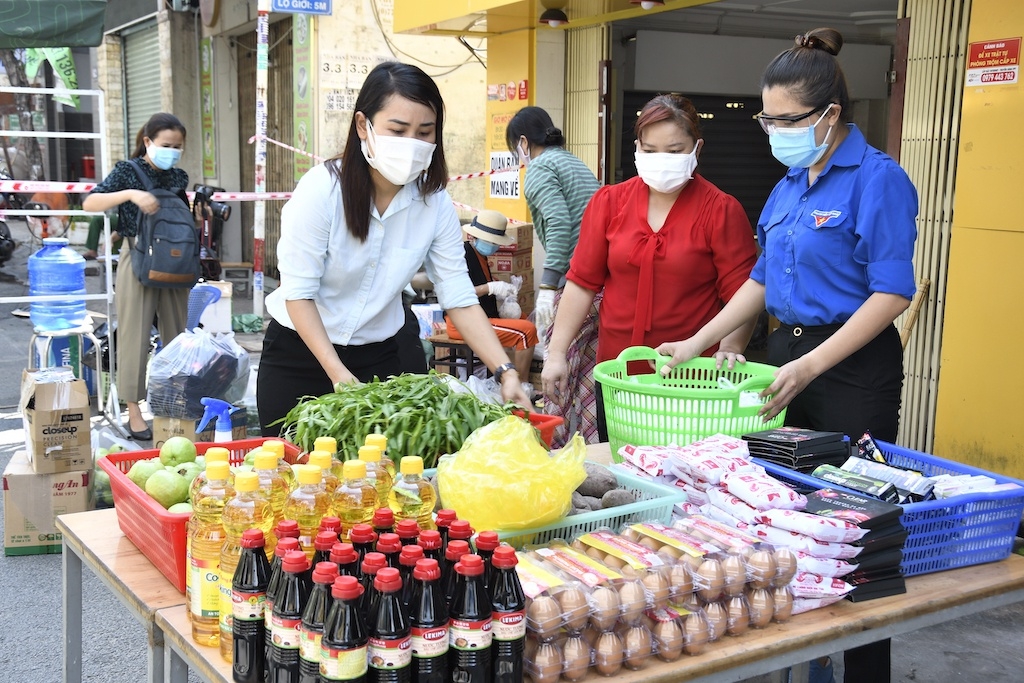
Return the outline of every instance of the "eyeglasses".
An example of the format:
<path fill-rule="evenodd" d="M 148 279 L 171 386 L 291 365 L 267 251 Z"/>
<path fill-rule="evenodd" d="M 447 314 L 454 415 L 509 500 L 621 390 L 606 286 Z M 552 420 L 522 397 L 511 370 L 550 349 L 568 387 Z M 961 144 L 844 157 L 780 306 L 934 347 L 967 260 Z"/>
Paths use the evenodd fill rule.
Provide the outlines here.
<path fill-rule="evenodd" d="M 791 116 L 769 116 L 764 114 L 763 111 L 754 116 L 766 134 L 773 134 L 778 128 L 790 128 L 794 127 L 793 125 L 810 117 L 823 109 L 817 108 L 809 111 L 803 114 Z M 833 105 L 831 103 L 824 109 L 823 117 Z"/>

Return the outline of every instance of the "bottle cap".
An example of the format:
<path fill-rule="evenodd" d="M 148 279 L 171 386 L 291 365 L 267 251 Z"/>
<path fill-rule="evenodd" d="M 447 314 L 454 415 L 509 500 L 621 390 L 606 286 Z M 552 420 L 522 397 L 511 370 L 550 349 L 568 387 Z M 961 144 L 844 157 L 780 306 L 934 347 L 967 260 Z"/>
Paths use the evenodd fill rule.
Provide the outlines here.
<path fill-rule="evenodd" d="M 358 556 L 351 543 L 336 542 L 332 547 L 330 553 L 330 561 L 340 565 L 345 565 L 353 563 L 358 560 Z"/>
<path fill-rule="evenodd" d="M 424 530 L 419 533 L 417 544 L 425 550 L 436 550 L 441 548 L 442 544 L 440 533 L 436 530 Z"/>
<path fill-rule="evenodd" d="M 329 516 L 331 515 L 322 517 L 319 527 L 319 531 L 333 531 L 340 536 L 341 528 L 341 520 L 336 516 Z"/>
<path fill-rule="evenodd" d="M 375 541 L 377 537 L 376 533 L 369 524 L 362 523 L 354 525 L 349 534 L 350 540 L 353 544 L 358 543 L 371 543 Z"/>
<path fill-rule="evenodd" d="M 387 567 L 387 562 L 386 558 L 383 554 L 376 552 L 370 552 L 365 555 L 361 569 L 363 574 L 369 574 L 374 575 L 382 568 Z"/>
<path fill-rule="evenodd" d="M 314 546 L 315 550 L 329 552 L 335 543 L 338 542 L 338 534 L 329 530 L 324 530 L 319 532 L 318 532 L 314 540 Z"/>
<path fill-rule="evenodd" d="M 366 435 L 364 442 L 367 445 L 373 445 L 379 447 L 382 453 L 387 449 L 388 437 L 382 434 L 373 433 Z"/>
<path fill-rule="evenodd" d="M 312 579 L 313 583 L 331 585 L 339 575 L 338 566 L 332 562 L 325 561 L 317 563 L 312 574 Z"/>
<path fill-rule="evenodd" d="M 419 559 L 423 559 L 423 550 L 420 546 L 414 545 L 408 545 L 402 547 L 399 558 L 399 565 L 414 567 Z"/>
<path fill-rule="evenodd" d="M 502 545 L 495 549 L 491 559 L 492 566 L 496 568 L 505 569 L 513 568 L 518 564 L 518 560 L 514 547 L 507 545 Z"/>
<path fill-rule="evenodd" d="M 483 560 L 480 556 L 473 554 L 465 554 L 455 565 L 455 571 L 459 574 L 466 576 L 473 576 L 482 575 L 484 571 L 484 564 Z"/>
<path fill-rule="evenodd" d="M 265 538 L 262 529 L 248 529 L 243 532 L 240 544 L 242 548 L 265 548 Z"/>
<path fill-rule="evenodd" d="M 454 520 L 449 526 L 449 538 L 454 539 L 469 540 L 473 534 L 473 530 L 469 522 L 465 520 Z"/>
<path fill-rule="evenodd" d="M 430 558 L 425 558 L 417 561 L 413 571 L 413 578 L 417 580 L 423 580 L 432 581 L 441 579 L 441 572 L 440 567 L 436 559 Z"/>
<path fill-rule="evenodd" d="M 365 462 L 380 462 L 382 458 L 382 453 L 380 447 L 373 445 L 364 445 L 359 448 L 358 453 L 358 460 Z"/>
<path fill-rule="evenodd" d="M 330 452 L 318 450 L 310 452 L 307 459 L 307 463 L 318 466 L 322 469 L 330 469 L 332 465 L 332 457 Z"/>
<path fill-rule="evenodd" d="M 204 455 L 207 466 L 211 463 L 219 461 L 224 462 L 228 462 L 230 457 L 230 453 L 227 448 L 219 447 L 212 447 L 207 449 Z"/>
<path fill-rule="evenodd" d="M 423 459 L 419 456 L 405 456 L 401 458 L 400 469 L 401 474 L 408 475 L 422 474 L 424 469 L 423 464 Z"/>
<path fill-rule="evenodd" d="M 395 527 L 395 531 L 401 539 L 405 539 L 416 538 L 420 532 L 418 524 L 414 519 L 404 519 L 399 521 L 398 521 Z"/>
<path fill-rule="evenodd" d="M 273 453 L 261 450 L 254 458 L 254 470 L 267 470 L 276 469 L 279 461 L 276 455 Z"/>
<path fill-rule="evenodd" d="M 285 446 L 285 442 L 277 439 L 270 439 L 263 442 L 262 446 L 263 450 L 268 451 L 273 453 L 280 459 L 284 458 Z"/>
<path fill-rule="evenodd" d="M 307 571 L 309 565 L 305 553 L 300 550 L 290 550 L 285 553 L 282 562 L 282 571 L 290 573 L 301 573 Z"/>
<path fill-rule="evenodd" d="M 208 461 L 206 469 L 207 481 L 218 480 L 227 480 L 230 472 L 228 461 L 215 461 L 211 463 Z"/>
<path fill-rule="evenodd" d="M 491 531 L 482 531 L 477 536 L 475 542 L 475 546 L 478 551 L 493 551 L 499 546 L 499 540 L 497 532 Z"/>
<path fill-rule="evenodd" d="M 335 438 L 328 436 L 322 436 L 316 438 L 314 441 L 314 451 L 325 451 L 331 454 L 337 453 L 337 442 Z"/>
<path fill-rule="evenodd" d="M 402 586 L 402 580 L 398 569 L 391 567 L 384 567 L 377 572 L 374 581 L 374 587 L 379 591 L 383 593 L 395 592 L 401 590 Z"/>
<path fill-rule="evenodd" d="M 297 477 L 299 485 L 317 485 L 321 483 L 322 479 L 322 468 L 311 464 L 306 464 L 297 466 Z"/>
<path fill-rule="evenodd" d="M 343 477 L 347 480 L 365 478 L 367 470 L 365 461 L 359 460 L 347 460 L 343 466 Z"/>
<path fill-rule="evenodd" d="M 437 512 L 436 519 L 436 523 L 438 527 L 449 527 L 452 522 L 457 520 L 457 515 L 454 509 L 442 509 Z"/>
<path fill-rule="evenodd" d="M 279 540 L 288 537 L 298 538 L 300 534 L 298 523 L 294 520 L 281 520 L 277 525 L 274 531 L 275 534 Z"/>
<path fill-rule="evenodd" d="M 402 548 L 399 536 L 393 533 L 381 533 L 378 538 L 376 545 L 377 552 L 387 554 L 400 552 Z"/>
<path fill-rule="evenodd" d="M 379 508 L 374 511 L 372 521 L 373 527 L 376 529 L 389 528 L 394 528 L 394 512 L 389 508 Z"/>
<path fill-rule="evenodd" d="M 258 490 L 259 482 L 259 475 L 253 471 L 241 471 L 235 474 L 234 486 L 237 492 L 253 492 Z"/>
<path fill-rule="evenodd" d="M 300 545 L 297 537 L 285 537 L 280 539 L 275 549 L 275 556 L 283 559 L 287 552 L 299 550 Z"/>
<path fill-rule="evenodd" d="M 332 585 L 332 598 L 349 601 L 359 598 L 363 593 L 363 588 L 356 577 L 345 575 L 335 579 Z"/>
<path fill-rule="evenodd" d="M 449 542 L 446 549 L 446 559 L 453 561 L 456 561 L 463 556 L 470 553 L 469 545 L 467 541 L 461 540 L 455 540 Z"/>

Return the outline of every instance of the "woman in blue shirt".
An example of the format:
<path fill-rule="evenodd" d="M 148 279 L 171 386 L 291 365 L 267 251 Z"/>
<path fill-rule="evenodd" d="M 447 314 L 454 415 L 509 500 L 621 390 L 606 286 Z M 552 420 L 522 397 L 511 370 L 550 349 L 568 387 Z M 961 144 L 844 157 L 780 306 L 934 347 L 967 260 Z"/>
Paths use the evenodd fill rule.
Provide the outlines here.
<path fill-rule="evenodd" d="M 912 260 L 916 236 L 917 194 L 905 172 L 889 156 L 869 146 L 856 126 L 848 122 L 851 112 L 845 77 L 835 57 L 842 46 L 842 36 L 833 29 L 816 29 L 796 38 L 796 45 L 774 58 L 761 79 L 763 110 L 757 117 L 768 136 L 773 155 L 790 169 L 770 195 L 756 227 L 763 251 L 748 280 L 717 316 L 689 340 L 661 345 L 659 352 L 672 356 L 670 367 L 696 356 L 765 308 L 783 324 L 769 339 L 768 355 L 770 363 L 780 366 L 764 396 L 772 395 L 760 412 L 769 419 L 788 406 L 786 424 L 822 430 L 839 431 L 857 439 L 868 428 L 878 438 L 893 442 L 897 433 L 903 376 L 902 349 L 893 320 L 908 307 L 916 288 Z M 888 641 L 846 653 L 846 681 L 887 681 L 889 677 Z M 740 354 L 718 353 L 719 364 L 745 360 Z"/>

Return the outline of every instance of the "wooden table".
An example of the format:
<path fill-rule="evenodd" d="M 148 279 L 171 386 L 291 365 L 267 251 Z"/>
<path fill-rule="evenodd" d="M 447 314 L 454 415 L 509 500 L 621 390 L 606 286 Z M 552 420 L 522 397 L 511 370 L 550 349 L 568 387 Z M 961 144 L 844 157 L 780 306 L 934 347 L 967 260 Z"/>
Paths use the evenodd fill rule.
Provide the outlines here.
<path fill-rule="evenodd" d="M 156 625 L 155 614 L 162 609 L 179 605 L 184 615 L 184 597 L 120 531 L 115 510 L 110 509 L 57 516 L 56 527 L 63 535 L 63 627 L 64 645 L 63 680 L 67 683 L 79 683 L 82 679 L 82 569 L 83 563 L 100 578 L 146 629 L 148 642 L 147 680 L 153 683 L 162 683 L 164 679 L 164 641 L 162 632 Z"/>

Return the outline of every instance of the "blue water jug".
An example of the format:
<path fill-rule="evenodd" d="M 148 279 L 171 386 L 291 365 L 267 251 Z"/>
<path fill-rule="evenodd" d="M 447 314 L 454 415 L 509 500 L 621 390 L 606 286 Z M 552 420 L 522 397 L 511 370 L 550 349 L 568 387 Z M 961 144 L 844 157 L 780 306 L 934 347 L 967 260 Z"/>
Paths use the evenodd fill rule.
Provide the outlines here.
<path fill-rule="evenodd" d="M 85 258 L 68 247 L 68 238 L 45 238 L 41 249 L 29 257 L 28 262 L 30 296 L 62 294 L 84 296 L 86 292 L 85 281 Z M 84 298 L 70 298 L 63 301 L 33 302 L 30 306 L 30 318 L 35 328 L 42 331 L 56 331 L 79 327 L 85 324 L 87 315 Z"/>

